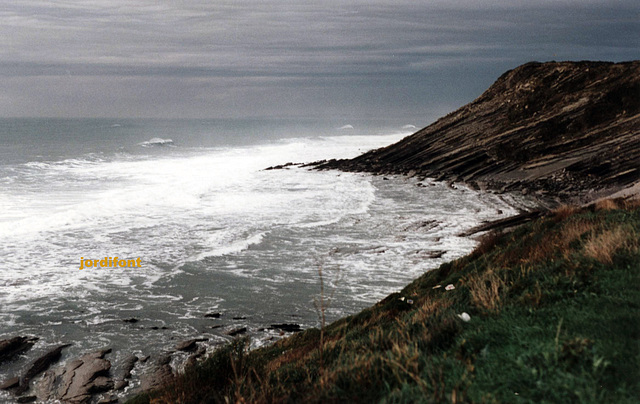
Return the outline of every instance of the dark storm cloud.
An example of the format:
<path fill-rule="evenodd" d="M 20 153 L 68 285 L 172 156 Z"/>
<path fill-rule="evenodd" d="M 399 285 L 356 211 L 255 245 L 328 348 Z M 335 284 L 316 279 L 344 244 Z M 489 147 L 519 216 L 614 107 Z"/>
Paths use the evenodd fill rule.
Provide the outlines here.
<path fill-rule="evenodd" d="M 637 58 L 640 34 L 639 7 L 632 1 L 513 1 L 504 6 L 502 1 L 315 1 L 147 1 L 0 1 L 0 36 L 3 40 L 0 56 L 0 110 L 5 115 L 104 116 L 215 116 L 284 114 L 296 116 L 338 114 L 357 116 L 389 115 L 434 118 L 437 114 L 471 100 L 505 70 L 530 60 L 572 59 L 625 60 Z"/>

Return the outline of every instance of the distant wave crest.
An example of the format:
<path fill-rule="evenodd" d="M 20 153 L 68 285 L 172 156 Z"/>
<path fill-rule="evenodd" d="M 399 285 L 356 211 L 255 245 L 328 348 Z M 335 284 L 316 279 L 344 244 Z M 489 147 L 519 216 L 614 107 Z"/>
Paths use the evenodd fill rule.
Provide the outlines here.
<path fill-rule="evenodd" d="M 164 139 L 156 137 L 150 139 L 138 144 L 144 147 L 165 146 L 174 146 L 174 143 L 172 139 Z"/>

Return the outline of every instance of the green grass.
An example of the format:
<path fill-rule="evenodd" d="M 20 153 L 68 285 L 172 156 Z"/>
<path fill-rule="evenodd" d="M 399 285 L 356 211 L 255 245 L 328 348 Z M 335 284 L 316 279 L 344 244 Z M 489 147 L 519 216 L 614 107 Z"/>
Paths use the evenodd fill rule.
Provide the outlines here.
<path fill-rule="evenodd" d="M 637 204 L 617 202 L 582 210 L 566 209 L 505 234 L 489 234 L 473 253 L 421 276 L 399 293 L 395 293 L 370 308 L 325 327 L 322 348 L 319 329 L 311 329 L 250 353 L 245 339 L 235 341 L 159 390 L 136 397 L 129 402 L 188 403 L 247 402 L 370 402 L 399 403 L 432 402 L 549 402 L 614 403 L 637 402 L 640 394 L 640 209 Z M 461 320 L 458 315 L 465 311 L 472 317 L 468 323 Z M 447 284 L 455 284 L 455 290 L 444 290 Z"/>

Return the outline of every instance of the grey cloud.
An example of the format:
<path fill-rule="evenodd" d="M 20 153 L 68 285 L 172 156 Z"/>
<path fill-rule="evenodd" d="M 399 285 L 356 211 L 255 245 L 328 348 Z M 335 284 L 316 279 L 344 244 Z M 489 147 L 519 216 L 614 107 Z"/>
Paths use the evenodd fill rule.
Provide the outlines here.
<path fill-rule="evenodd" d="M 639 7 L 631 1 L 609 1 L 606 8 L 600 1 L 555 1 L 441 0 L 426 2 L 381 0 L 348 2 L 331 0 L 309 1 L 165 1 L 137 0 L 83 1 L 79 0 L 10 2 L 0 0 L 0 35 L 5 43 L 0 49 L 0 92 L 5 95 L 0 99 L 3 114 L 112 115 L 166 116 L 166 110 L 196 116 L 223 114 L 261 114 L 286 113 L 294 116 L 352 110 L 357 113 L 423 114 L 424 105 L 458 105 L 468 101 L 505 70 L 530 60 L 571 59 L 596 59 L 623 60 L 637 57 L 640 36 Z M 43 97 L 43 86 L 50 86 Z"/>

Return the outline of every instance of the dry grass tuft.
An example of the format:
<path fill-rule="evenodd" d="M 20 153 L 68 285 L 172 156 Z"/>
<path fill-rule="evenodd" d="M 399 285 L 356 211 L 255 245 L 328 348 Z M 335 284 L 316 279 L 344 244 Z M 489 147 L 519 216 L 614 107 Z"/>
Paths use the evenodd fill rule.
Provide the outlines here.
<path fill-rule="evenodd" d="M 472 275 L 465 278 L 464 282 L 469 288 L 473 304 L 478 307 L 492 311 L 496 310 L 500 307 L 501 298 L 507 290 L 507 286 L 496 270 L 489 268 L 484 272 L 476 276 Z"/>
<path fill-rule="evenodd" d="M 425 323 L 428 319 L 442 312 L 447 309 L 452 305 L 451 301 L 446 300 L 442 299 L 426 299 L 415 312 L 411 319 L 411 325 L 417 324 L 421 324 Z"/>
<path fill-rule="evenodd" d="M 267 364 L 266 368 L 268 372 L 274 372 L 285 364 L 297 362 L 305 359 L 309 357 L 317 347 L 315 347 L 312 345 L 308 345 L 300 349 L 292 349 L 288 350 Z"/>
<path fill-rule="evenodd" d="M 601 200 L 595 203 L 595 207 L 594 205 L 596 211 L 611 210 L 619 209 L 618 203 L 615 200 L 611 199 L 604 199 L 606 200 Z"/>
<path fill-rule="evenodd" d="M 596 226 L 594 222 L 583 220 L 570 222 L 564 225 L 561 231 L 560 239 L 564 244 L 568 244 L 582 237 L 586 233 L 594 230 Z"/>
<path fill-rule="evenodd" d="M 580 211 L 580 208 L 576 206 L 570 205 L 562 205 L 551 212 L 553 216 L 556 221 L 561 221 L 566 219 L 571 216 L 572 216 Z"/>
<path fill-rule="evenodd" d="M 638 198 L 631 198 L 623 200 L 621 204 L 625 209 L 630 210 L 640 207 L 640 197 L 636 197 Z"/>
<path fill-rule="evenodd" d="M 531 264 L 549 259 L 557 252 L 555 240 L 550 240 L 547 242 L 542 243 L 533 241 L 529 238 L 525 236 L 525 241 L 521 247 L 507 250 L 494 260 L 494 263 L 506 268 L 512 267 L 516 265 Z"/>
<path fill-rule="evenodd" d="M 578 221 L 573 221 L 564 225 L 558 236 L 554 238 L 553 242 L 557 247 L 558 251 L 566 258 L 571 250 L 569 245 L 573 242 L 581 238 L 586 234 L 590 232 L 594 232 L 599 225 L 593 222 L 585 220 L 580 220 Z"/>
<path fill-rule="evenodd" d="M 584 245 L 584 251 L 585 255 L 594 259 L 604 264 L 611 264 L 614 256 L 617 251 L 623 248 L 630 250 L 636 248 L 638 244 L 637 238 L 634 239 L 632 231 L 626 228 L 618 227 L 612 230 L 606 230 L 598 234 L 591 235 Z"/>
<path fill-rule="evenodd" d="M 492 231 L 483 235 L 480 239 L 478 244 L 472 253 L 473 256 L 481 256 L 491 251 L 497 243 L 501 235 L 502 234 L 496 231 Z"/>
<path fill-rule="evenodd" d="M 561 230 L 557 233 L 545 240 L 535 240 L 527 236 L 525 236 L 523 245 L 519 248 L 506 251 L 501 255 L 501 259 L 496 259 L 495 262 L 500 264 L 504 267 L 511 267 L 515 265 L 529 264 L 533 264 L 547 260 L 552 258 L 559 253 L 566 258 L 569 254 L 571 250 L 571 243 L 581 238 L 586 234 L 593 232 L 601 226 L 601 222 L 585 219 L 578 220 L 568 220 L 564 222 Z"/>

